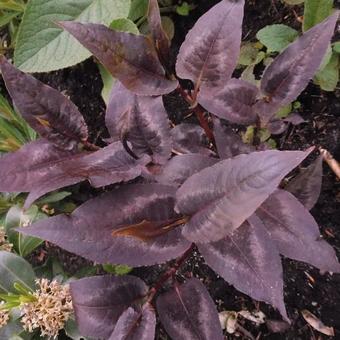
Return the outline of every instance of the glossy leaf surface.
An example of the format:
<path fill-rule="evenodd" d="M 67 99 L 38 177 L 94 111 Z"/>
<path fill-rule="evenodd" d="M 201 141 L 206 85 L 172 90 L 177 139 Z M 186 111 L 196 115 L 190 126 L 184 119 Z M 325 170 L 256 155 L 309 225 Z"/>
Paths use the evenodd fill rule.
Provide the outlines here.
<path fill-rule="evenodd" d="M 224 126 L 218 118 L 214 118 L 214 135 L 218 154 L 221 159 L 226 159 L 231 158 L 240 154 L 247 154 L 255 150 L 253 146 L 244 143 L 239 135 L 233 131 L 230 127 Z"/>
<path fill-rule="evenodd" d="M 317 71 L 321 63 L 329 45 L 330 40 L 333 34 L 338 16 L 338 11 L 336 13 L 308 31 L 285 49 L 266 70 L 262 78 L 261 85 L 261 89 L 266 98 L 259 102 L 257 109 L 261 117 L 264 122 L 268 121 L 278 109 L 290 103 L 297 98 Z"/>
<path fill-rule="evenodd" d="M 285 188 L 286 190 L 294 195 L 308 210 L 312 209 L 318 200 L 321 191 L 323 170 L 322 167 L 323 161 L 323 157 L 319 156 L 315 161 L 306 168 L 302 170 L 296 177 L 291 180 Z"/>
<path fill-rule="evenodd" d="M 106 116 L 106 124 L 111 136 L 115 139 L 127 140 L 131 143 L 133 152 L 139 157 L 145 154 L 151 154 L 155 163 L 163 164 L 170 158 L 171 150 L 170 127 L 167 114 L 163 104 L 162 97 L 146 97 L 137 96 L 125 88 L 121 83 L 117 82 L 111 93 Z"/>
<path fill-rule="evenodd" d="M 205 94 L 204 92 L 200 93 L 198 100 L 201 105 L 206 109 L 217 116 L 235 123 L 248 125 L 256 122 L 256 114 L 253 106 L 256 102 L 257 96 L 259 91 L 257 87 L 241 79 L 232 79 L 224 85 L 222 89 L 218 90 L 212 95 L 209 93 Z"/>
<path fill-rule="evenodd" d="M 193 28 L 187 35 L 178 55 L 176 67 L 177 75 L 183 79 L 190 79 L 195 83 L 196 87 L 206 94 L 211 90 L 224 86 L 226 82 L 230 79 L 238 60 L 241 40 L 244 0 L 235 1 L 233 0 L 222 0 L 199 19 Z"/>
<path fill-rule="evenodd" d="M 164 71 L 158 59 L 156 51 L 152 44 L 151 40 L 142 35 L 136 35 L 125 32 L 114 31 L 102 25 L 90 24 L 83 24 L 75 22 L 65 22 L 59 24 L 70 33 L 83 45 L 92 52 L 114 77 L 118 78 L 123 83 L 126 88 L 139 95 L 159 95 L 168 93 L 174 90 L 177 86 L 177 81 L 172 81 L 165 78 Z"/>
<path fill-rule="evenodd" d="M 282 268 L 280 256 L 275 244 L 259 218 L 252 216 L 232 234 L 217 242 L 198 245 L 200 251 L 208 265 L 218 274 L 222 276 L 227 282 L 235 286 L 235 288 L 257 300 L 266 302 L 278 308 L 284 318 L 287 319 L 283 298 L 283 291 Z"/>
<path fill-rule="evenodd" d="M 165 221 L 173 220 L 180 217 L 173 212 L 175 188 L 157 184 L 123 186 L 112 192 L 104 194 L 87 202 L 74 211 L 70 216 L 61 215 L 36 223 L 31 227 L 21 228 L 20 232 L 45 239 L 71 252 L 96 262 L 104 264 L 108 263 L 123 264 L 134 266 L 149 265 L 166 262 L 181 255 L 191 244 L 181 236 L 181 230 L 177 228 L 166 233 L 161 231 L 159 236 L 142 238 L 137 234 L 132 234 L 125 236 L 115 235 L 114 232 L 128 226 L 142 223 L 146 226 L 146 221 L 152 222 L 156 225 L 163 226 Z"/>
<path fill-rule="evenodd" d="M 85 122 L 77 107 L 68 99 L 58 91 L 42 83 L 33 77 L 18 70 L 3 57 L 0 57 L 0 68 L 7 88 L 17 108 L 23 117 L 29 124 L 34 129 L 43 137 L 49 140 L 60 148 L 69 150 L 77 148 L 78 142 L 86 141 L 88 136 Z"/>
<path fill-rule="evenodd" d="M 190 221 L 184 226 L 183 231 L 184 236 L 193 242 L 204 242 L 216 241 L 231 233 L 243 223 L 268 197 L 277 187 L 282 179 L 309 154 L 310 150 L 305 152 L 293 151 L 268 151 L 256 152 L 246 155 L 241 155 L 220 162 L 190 177 L 178 190 L 176 196 L 176 210 L 187 216 L 191 216 Z"/>
<path fill-rule="evenodd" d="M 135 308 L 130 307 L 125 311 L 123 313 L 118 320 L 114 330 L 109 339 L 110 340 L 151 340 L 155 338 L 156 317 L 155 312 L 151 305 L 147 305 L 138 310 L 133 309 Z"/>
<path fill-rule="evenodd" d="M 148 22 L 151 33 L 159 58 L 164 66 L 168 65 L 169 61 L 170 45 L 170 41 L 162 26 L 162 24 L 158 2 L 157 0 L 149 0 L 148 18 Z"/>
<path fill-rule="evenodd" d="M 272 239 L 276 243 L 280 253 L 287 257 L 308 263 L 324 271 L 340 272 L 340 265 L 336 257 L 334 249 L 325 241 L 321 238 L 318 226 L 313 217 L 303 205 L 291 194 L 282 190 L 278 190 L 265 201 L 257 211 L 256 215 L 260 218 L 267 230 L 270 234 Z"/>
<path fill-rule="evenodd" d="M 108 339 L 113 331 L 116 323 L 124 310 L 135 304 L 147 294 L 147 287 L 143 281 L 136 277 L 130 276 L 117 277 L 107 275 L 105 276 L 88 277 L 71 283 L 70 285 L 73 305 L 78 326 L 81 334 L 85 336 Z"/>
<path fill-rule="evenodd" d="M 145 164 L 149 161 L 148 157 L 142 159 L 137 161 L 127 154 L 123 148 L 120 142 L 114 143 L 98 151 L 91 153 L 85 153 L 72 154 L 57 150 L 45 140 L 39 140 L 26 145 L 17 152 L 6 155 L 0 159 L 0 176 L 4 179 L 0 184 L 0 191 L 7 192 L 30 192 L 25 205 L 26 209 L 38 198 L 49 192 L 87 180 L 95 187 L 99 187 L 133 179 L 140 175 Z"/>
<path fill-rule="evenodd" d="M 217 311 L 214 303 L 204 285 L 198 279 L 192 278 L 180 286 L 176 286 L 166 293 L 159 296 L 157 300 L 157 308 L 161 322 L 171 338 L 178 340 L 223 340 L 222 332 L 218 317 Z"/>

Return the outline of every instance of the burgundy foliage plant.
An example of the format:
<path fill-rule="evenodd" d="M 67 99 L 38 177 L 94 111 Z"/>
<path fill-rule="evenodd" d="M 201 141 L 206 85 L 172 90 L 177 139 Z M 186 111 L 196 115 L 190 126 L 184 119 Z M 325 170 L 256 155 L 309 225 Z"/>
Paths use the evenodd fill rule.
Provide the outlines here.
<path fill-rule="evenodd" d="M 284 306 L 281 255 L 311 264 L 323 271 L 340 272 L 340 267 L 334 251 L 320 236 L 318 225 L 309 211 L 317 201 L 321 186 L 322 170 L 320 158 L 285 187 L 281 181 L 313 151 L 313 147 L 304 151 L 286 151 L 270 150 L 260 143 L 244 144 L 239 136 L 221 120 L 244 125 L 255 124 L 258 129 L 268 127 L 280 108 L 296 99 L 319 68 L 333 34 L 338 16 L 337 12 L 304 34 L 282 52 L 264 72 L 259 88 L 243 80 L 232 77 L 240 53 L 244 0 L 223 0 L 201 17 L 188 34 L 180 50 L 174 71 L 169 64 L 169 40 L 162 28 L 157 0 L 150 0 L 149 13 L 150 37 L 112 30 L 102 25 L 65 22 L 57 23 L 71 34 L 97 58 L 118 81 L 113 87 L 106 115 L 106 124 L 111 136 L 110 144 L 102 149 L 88 141 L 87 127 L 79 111 L 71 101 L 55 90 L 17 69 L 2 56 L 0 66 L 5 83 L 16 107 L 41 138 L 0 159 L 0 192 L 29 192 L 26 208 L 45 193 L 84 181 L 97 188 L 117 183 L 116 188 L 86 202 L 69 215 L 64 214 L 39 221 L 19 231 L 51 242 L 69 251 L 96 262 L 141 266 L 159 264 L 174 260 L 150 288 L 137 277 L 100 276 L 86 278 L 70 283 L 77 324 L 83 336 L 107 339 L 153 340 L 155 333 L 156 311 L 165 329 L 173 339 L 218 340 L 223 338 L 216 308 L 204 285 L 195 277 L 183 283 L 176 282 L 176 272 L 196 248 L 215 272 L 239 290 L 257 300 L 266 302 L 278 309 L 285 320 L 289 320 Z M 172 129 L 161 97 L 176 90 L 189 104 L 202 127 L 183 123 Z M 192 90 L 182 88 L 181 79 L 193 81 Z"/>

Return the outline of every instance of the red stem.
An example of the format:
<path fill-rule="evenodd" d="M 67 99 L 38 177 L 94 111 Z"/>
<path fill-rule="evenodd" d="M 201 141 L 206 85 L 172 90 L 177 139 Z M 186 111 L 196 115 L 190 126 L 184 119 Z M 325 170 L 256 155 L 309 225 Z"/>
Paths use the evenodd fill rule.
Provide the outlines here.
<path fill-rule="evenodd" d="M 176 260 L 175 264 L 161 276 L 154 286 L 149 290 L 147 303 L 151 303 L 157 293 L 162 287 L 167 280 L 171 278 L 191 254 L 194 248 L 194 244 L 191 244 L 190 248 L 180 257 Z"/>

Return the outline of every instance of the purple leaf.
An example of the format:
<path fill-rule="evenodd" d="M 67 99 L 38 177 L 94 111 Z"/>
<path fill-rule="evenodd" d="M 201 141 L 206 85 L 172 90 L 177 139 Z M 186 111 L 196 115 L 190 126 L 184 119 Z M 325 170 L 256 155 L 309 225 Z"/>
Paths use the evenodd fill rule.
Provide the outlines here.
<path fill-rule="evenodd" d="M 36 131 L 43 137 L 49 140 L 59 148 L 69 150 L 76 149 L 78 143 L 86 141 L 88 137 L 87 128 L 84 120 L 77 107 L 68 99 L 58 91 L 42 83 L 33 77 L 18 70 L 2 56 L 0 59 L 0 68 L 7 88 L 12 98 L 15 105 L 22 116 L 29 124 Z"/>
<path fill-rule="evenodd" d="M 141 174 L 145 164 L 149 162 L 149 158 L 147 156 L 141 160 L 137 161 L 127 154 L 123 148 L 120 142 L 114 143 L 98 151 L 91 153 L 86 152 L 74 154 L 65 151 L 57 150 L 49 143 L 45 139 L 29 143 L 16 152 L 5 155 L 0 159 L 0 176 L 3 179 L 0 184 L 0 191 L 5 192 L 30 192 L 24 207 L 28 208 L 36 199 L 49 192 L 87 180 L 95 187 L 100 187 L 123 181 L 128 181 L 137 177 Z"/>
<path fill-rule="evenodd" d="M 295 126 L 299 125 L 306 122 L 306 120 L 302 118 L 299 114 L 295 113 L 293 113 L 284 119 L 285 122 L 293 124 Z"/>
<path fill-rule="evenodd" d="M 308 210 L 311 210 L 317 202 L 320 195 L 322 185 L 323 167 L 322 169 L 323 161 L 323 157 L 319 156 L 314 162 L 305 169 L 301 170 L 300 174 L 291 180 L 285 188 L 289 192 L 293 194 Z"/>
<path fill-rule="evenodd" d="M 229 283 L 235 286 L 235 288 L 257 300 L 271 304 L 278 309 L 284 318 L 288 321 L 283 299 L 283 286 L 281 258 L 275 244 L 261 221 L 254 214 L 232 234 L 217 242 L 206 244 L 198 244 L 198 248 L 207 263 L 216 273 L 224 278 Z"/>
<path fill-rule="evenodd" d="M 171 145 L 170 128 L 167 114 L 163 104 L 162 97 L 143 97 L 135 95 L 124 87 L 121 83 L 117 82 L 112 90 L 106 114 L 106 124 L 111 135 L 115 139 L 128 140 L 132 145 L 132 150 L 137 156 L 141 156 L 145 154 L 153 155 L 153 159 L 155 163 L 163 164 L 170 158 L 171 152 Z"/>
<path fill-rule="evenodd" d="M 234 132 L 230 127 L 224 126 L 218 118 L 214 118 L 214 135 L 218 154 L 221 159 L 226 159 L 231 158 L 240 154 L 247 154 L 256 150 L 253 146 L 244 143 L 239 135 Z"/>
<path fill-rule="evenodd" d="M 260 115 L 263 122 L 266 124 L 279 108 L 284 106 L 296 99 L 317 71 L 321 63 L 329 45 L 338 18 L 339 12 L 334 14 L 321 23 L 313 27 L 285 49 L 266 70 L 262 78 L 261 85 L 261 89 L 266 98 L 257 103 L 257 111 Z"/>
<path fill-rule="evenodd" d="M 173 141 L 173 146 L 174 152 L 183 153 L 183 154 L 198 153 L 209 155 L 212 154 L 212 151 L 206 147 L 206 138 L 205 133 L 203 128 L 196 124 L 182 123 L 177 125 L 171 130 L 171 134 Z"/>
<path fill-rule="evenodd" d="M 166 233 L 162 232 L 157 236 L 144 240 L 137 237 L 113 235 L 114 232 L 126 226 L 149 222 L 159 222 L 160 227 L 164 225 L 164 221 L 171 221 L 182 218 L 174 213 L 174 200 L 175 188 L 158 184 L 140 184 L 123 186 L 112 192 L 104 194 L 87 202 L 74 211 L 70 216 L 61 215 L 37 222 L 31 226 L 20 229 L 22 233 L 36 236 L 49 241 L 61 247 L 66 250 L 99 263 L 107 263 L 124 264 L 132 266 L 152 265 L 158 263 L 162 263 L 179 256 L 185 252 L 190 245 L 181 235 L 181 230 L 177 228 Z"/>
<path fill-rule="evenodd" d="M 218 160 L 215 158 L 209 157 L 205 155 L 199 154 L 186 154 L 173 157 L 169 162 L 165 164 L 160 173 L 153 177 L 158 183 L 180 186 L 187 178 L 207 167 L 214 165 Z"/>
<path fill-rule="evenodd" d="M 231 77 L 233 71 L 237 64 L 240 48 L 242 27 L 244 0 L 235 1 L 233 0 L 222 0 L 199 19 L 193 28 L 187 35 L 178 55 L 176 67 L 177 75 L 183 79 L 189 79 L 193 81 L 197 89 L 201 87 L 201 92 L 207 93 L 223 86 Z"/>
<path fill-rule="evenodd" d="M 276 244 L 281 254 L 290 258 L 308 263 L 324 271 L 340 272 L 340 266 L 333 249 L 328 243 L 321 239 L 319 229 L 317 224 L 306 208 L 291 194 L 283 190 L 278 190 L 266 200 L 257 211 L 256 214 L 259 217 L 269 233 L 271 238 Z"/>
<path fill-rule="evenodd" d="M 288 126 L 288 124 L 282 119 L 277 119 L 273 120 L 272 119 L 269 123 L 268 121 L 267 127 L 271 135 L 278 135 L 283 133 L 287 130 Z"/>
<path fill-rule="evenodd" d="M 162 26 L 159 6 L 157 0 L 149 0 L 148 19 L 149 26 L 155 46 L 160 60 L 165 67 L 169 64 L 170 44 L 170 41 Z"/>
<path fill-rule="evenodd" d="M 302 152 L 296 151 L 271 151 L 254 152 L 247 155 L 241 155 L 220 162 L 190 177 L 179 189 L 176 194 L 176 211 L 191 217 L 188 223 L 183 227 L 183 235 L 191 241 L 204 243 L 218 240 L 233 232 L 237 228 L 260 206 L 277 187 L 282 179 L 304 159 L 311 151 Z"/>
<path fill-rule="evenodd" d="M 137 305 L 138 301 L 146 295 L 148 290 L 144 282 L 136 277 L 127 275 L 120 277 L 116 277 L 107 275 L 103 276 L 89 277 L 75 281 L 70 284 L 73 305 L 77 324 L 81 335 L 90 337 L 101 338 L 109 338 L 114 329 L 117 322 L 121 314 L 128 308 L 133 305 Z"/>
<path fill-rule="evenodd" d="M 119 31 L 114 31 L 102 25 L 96 24 L 83 24 L 76 22 L 65 21 L 60 23 L 61 27 L 70 33 L 100 61 L 114 77 L 119 79 L 123 83 L 126 88 L 139 95 L 159 95 L 171 92 L 177 87 L 178 82 L 166 79 L 164 70 L 158 59 L 156 51 L 150 39 L 142 35 L 137 35 Z"/>
<path fill-rule="evenodd" d="M 155 336 L 156 317 L 155 312 L 151 305 L 148 304 L 136 310 L 134 308 L 130 307 L 121 315 L 116 325 L 114 330 L 109 339 L 110 340 L 153 340 Z"/>
<path fill-rule="evenodd" d="M 157 300 L 157 308 L 161 322 L 171 338 L 178 340 L 223 340 L 222 332 L 216 308 L 214 303 L 204 285 L 198 279 L 192 278 L 180 286 L 176 286 L 171 290 L 166 293 L 159 296 Z"/>
<path fill-rule="evenodd" d="M 259 91 L 257 87 L 241 79 L 232 79 L 226 83 L 223 88 L 219 89 L 212 95 L 212 93 L 200 92 L 198 99 L 199 103 L 206 109 L 217 116 L 235 123 L 246 125 L 252 124 L 256 122 L 257 116 L 253 106 L 256 102 Z"/>

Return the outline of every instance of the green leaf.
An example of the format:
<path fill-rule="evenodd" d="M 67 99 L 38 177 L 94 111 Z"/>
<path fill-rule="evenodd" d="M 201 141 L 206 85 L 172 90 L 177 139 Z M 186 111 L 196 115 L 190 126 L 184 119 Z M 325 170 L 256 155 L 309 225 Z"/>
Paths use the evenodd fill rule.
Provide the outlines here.
<path fill-rule="evenodd" d="M 328 64 L 321 70 L 316 74 L 314 78 L 314 82 L 321 87 L 322 90 L 331 92 L 335 90 L 339 81 L 339 70 L 340 66 L 339 59 L 340 58 L 338 54 L 337 53 L 333 53 Z"/>
<path fill-rule="evenodd" d="M 43 243 L 43 240 L 18 233 L 15 228 L 24 226 L 29 224 L 35 221 L 48 217 L 47 215 L 39 211 L 38 207 L 35 205 L 31 206 L 29 209 L 24 211 L 19 205 L 15 205 L 7 213 L 4 226 L 8 237 L 8 241 L 13 244 L 15 250 L 19 255 L 24 257 L 28 255 L 41 244 Z"/>
<path fill-rule="evenodd" d="M 340 42 L 335 42 L 333 46 L 333 51 L 339 54 L 340 54 Z"/>
<path fill-rule="evenodd" d="M 59 202 L 63 200 L 67 197 L 71 195 L 73 193 L 65 191 L 60 191 L 62 192 L 53 192 L 45 196 L 37 201 L 37 204 L 41 205 L 55 203 Z"/>
<path fill-rule="evenodd" d="M 120 18 L 120 19 L 113 20 L 109 27 L 114 30 L 128 32 L 139 35 L 139 31 L 138 28 L 135 23 L 128 19 L 124 18 Z"/>
<path fill-rule="evenodd" d="M 256 63 L 256 62 L 258 58 L 259 51 L 256 47 L 254 43 L 248 43 L 250 42 L 243 44 L 240 51 L 240 55 L 238 63 L 241 65 L 248 66 Z M 261 61 L 260 59 L 259 63 Z"/>
<path fill-rule="evenodd" d="M 14 283 L 19 282 L 28 289 L 33 290 L 35 286 L 35 275 L 31 265 L 25 260 L 21 257 L 10 252 L 0 251 L 0 292 L 7 293 L 16 293 L 16 290 L 14 288 Z"/>
<path fill-rule="evenodd" d="M 104 270 L 108 273 L 116 275 L 125 275 L 131 272 L 133 268 L 130 267 L 125 265 L 120 265 L 104 264 L 103 267 Z"/>
<path fill-rule="evenodd" d="M 56 26 L 55 22 L 60 21 L 74 21 L 98 23 L 109 25 L 113 19 L 127 17 L 130 6 L 130 0 L 61 0 L 57 1 L 53 0 L 30 0 L 27 5 L 19 30 L 16 47 L 14 55 L 14 60 L 17 67 L 24 71 L 31 72 L 46 72 L 72 66 L 84 60 L 90 56 L 90 52 L 86 49 L 67 32 Z"/>
<path fill-rule="evenodd" d="M 15 12 L 3 12 L 0 17 L 0 27 L 2 27 L 6 25 L 13 19 L 19 15 L 21 13 Z"/>
<path fill-rule="evenodd" d="M 1 1 L 0 2 L 0 10 L 6 10 L 19 12 L 19 13 L 24 11 L 25 9 L 25 4 L 20 1 L 10 0 L 3 0 Z"/>
<path fill-rule="evenodd" d="M 288 26 L 281 24 L 275 24 L 273 25 L 269 25 L 265 27 L 258 32 L 256 36 L 261 43 L 267 47 L 267 52 L 280 52 L 291 43 L 298 37 L 298 32 L 294 29 Z"/>
<path fill-rule="evenodd" d="M 188 16 L 190 13 L 191 7 L 187 2 L 183 2 L 182 4 L 177 6 L 176 9 L 177 14 L 181 15 L 182 16 Z"/>
<path fill-rule="evenodd" d="M 285 3 L 289 5 L 296 5 L 301 4 L 305 1 L 303 0 L 284 0 Z"/>
<path fill-rule="evenodd" d="M 130 20 L 135 21 L 140 18 L 143 17 L 145 17 L 147 13 L 149 0 L 132 0 L 131 2 L 131 6 L 130 11 L 128 17 Z"/>
<path fill-rule="evenodd" d="M 304 32 L 321 22 L 326 18 L 332 13 L 333 4 L 333 0 L 305 0 L 304 10 L 304 14 L 303 29 Z"/>
<path fill-rule="evenodd" d="M 162 16 L 161 19 L 163 29 L 167 35 L 170 40 L 171 40 L 174 38 L 175 32 L 175 28 L 173 20 L 170 17 L 166 16 Z"/>
<path fill-rule="evenodd" d="M 288 104 L 287 106 L 283 107 L 277 112 L 275 116 L 282 119 L 288 117 L 288 116 L 291 112 L 293 107 L 292 108 L 292 104 Z"/>

